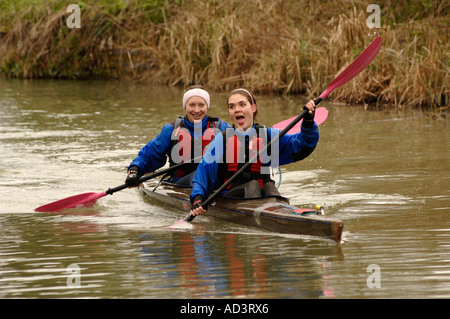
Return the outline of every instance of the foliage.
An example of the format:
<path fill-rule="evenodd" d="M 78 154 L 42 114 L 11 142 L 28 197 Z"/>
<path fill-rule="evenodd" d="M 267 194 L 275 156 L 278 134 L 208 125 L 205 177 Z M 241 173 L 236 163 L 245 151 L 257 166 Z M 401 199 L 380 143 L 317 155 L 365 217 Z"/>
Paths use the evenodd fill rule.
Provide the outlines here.
<path fill-rule="evenodd" d="M 200 83 L 216 90 L 229 90 L 239 86 L 244 86 L 255 91 L 315 96 L 379 34 L 383 37 L 383 45 L 379 55 L 367 70 L 356 79 L 333 93 L 331 98 L 352 102 L 372 102 L 393 104 L 398 107 L 448 105 L 449 96 L 450 50 L 448 1 L 377 1 L 381 8 L 381 29 L 369 29 L 366 24 L 368 2 L 345 0 L 332 1 L 307 0 L 231 0 L 227 1 L 187 0 L 86 0 L 77 2 L 81 9 L 81 29 L 67 27 L 67 1 L 53 0 L 44 3 L 37 0 L 3 0 L 0 5 L 0 66 L 3 73 L 10 77 L 36 78 L 43 77 L 70 78 L 127 78 L 150 81 L 160 84 L 187 86 Z"/>

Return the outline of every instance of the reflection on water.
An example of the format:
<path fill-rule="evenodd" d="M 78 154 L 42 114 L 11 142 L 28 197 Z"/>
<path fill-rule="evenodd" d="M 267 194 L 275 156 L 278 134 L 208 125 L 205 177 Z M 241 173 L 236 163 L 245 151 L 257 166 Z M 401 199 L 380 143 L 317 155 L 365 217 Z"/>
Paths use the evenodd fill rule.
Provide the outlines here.
<path fill-rule="evenodd" d="M 273 237 L 268 234 L 249 236 L 235 232 L 231 233 L 199 232 L 201 233 L 157 231 L 148 232 L 116 230 L 98 223 L 98 217 L 89 222 L 90 216 L 86 213 L 80 216 L 44 214 L 9 216 L 2 216 L 2 224 L 15 225 L 0 235 L 2 287 L 0 293 L 4 297 L 109 297 L 188 298 L 235 297 L 282 298 L 311 298 L 334 295 L 330 279 L 332 275 L 323 272 L 328 260 L 322 254 L 332 255 L 331 260 L 341 258 L 340 248 L 334 245 L 321 245 L 319 256 L 297 249 L 304 244 L 299 238 Z M 74 264 L 80 266 L 80 287 L 74 288 L 67 284 L 69 276 L 67 268 Z M 31 224 L 35 229 L 29 232 Z M 283 254 L 279 253 L 281 247 Z"/>
<path fill-rule="evenodd" d="M 145 143 L 158 134 L 162 126 L 182 114 L 180 90 L 117 82 L 27 81 L 0 79 L 0 149 L 1 153 L 0 178 L 0 296 L 6 298 L 57 298 L 61 297 L 118 298 L 450 298 L 450 221 L 447 217 L 450 205 L 450 156 L 448 120 L 430 120 L 426 113 L 415 111 L 395 112 L 363 111 L 358 107 L 337 106 L 325 101 L 330 116 L 321 127 L 319 146 L 307 160 L 281 168 L 281 193 L 290 198 L 292 205 L 309 207 L 320 204 L 326 207 L 326 214 L 344 220 L 344 239 L 341 245 L 322 239 L 280 235 L 229 223 L 204 216 L 195 220 L 192 229 L 185 231 L 168 231 L 164 229 L 186 213 L 153 205 L 134 190 L 125 190 L 103 198 L 91 209 L 68 210 L 57 214 L 34 213 L 33 209 L 43 204 L 80 193 L 101 191 L 124 183 L 125 168 Z M 259 123 L 271 125 L 294 115 L 299 107 L 298 98 L 260 97 Z M 227 119 L 223 102 L 227 93 L 213 93 L 211 114 Z M 380 266 L 381 288 L 368 288 L 368 265 Z M 68 267 L 74 264 L 80 267 L 80 287 L 68 287 Z"/>
<path fill-rule="evenodd" d="M 248 237 L 235 233 L 217 235 L 210 233 L 193 234 L 189 233 L 175 233 L 177 244 L 168 251 L 165 240 L 156 241 L 146 236 L 140 238 L 142 246 L 141 255 L 143 259 L 142 268 L 144 272 L 148 272 L 148 276 L 155 277 L 161 276 L 165 278 L 164 284 L 153 288 L 160 291 L 167 291 L 169 298 L 171 289 L 178 286 L 183 288 L 181 298 L 241 297 L 260 298 L 314 298 L 326 295 L 333 296 L 333 290 L 322 270 L 323 262 L 312 256 L 303 256 L 301 251 L 289 251 L 296 240 L 266 238 L 261 242 L 260 238 Z M 274 250 L 281 245 L 287 248 L 282 256 L 278 253 L 274 254 Z M 332 253 L 337 247 L 327 247 L 328 253 Z"/>

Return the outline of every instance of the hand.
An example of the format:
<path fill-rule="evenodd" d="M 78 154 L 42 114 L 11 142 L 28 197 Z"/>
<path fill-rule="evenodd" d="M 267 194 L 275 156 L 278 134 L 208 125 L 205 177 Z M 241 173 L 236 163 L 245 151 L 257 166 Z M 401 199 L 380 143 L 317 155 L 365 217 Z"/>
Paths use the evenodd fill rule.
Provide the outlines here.
<path fill-rule="evenodd" d="M 192 208 L 190 212 L 191 215 L 196 216 L 204 214 L 208 211 L 202 206 L 203 198 L 201 195 L 197 195 L 194 199 L 194 204 L 193 202 Z"/>
<path fill-rule="evenodd" d="M 194 209 L 194 207 L 190 212 L 191 215 L 196 216 L 206 214 L 207 211 L 201 206 L 198 207 Z"/>
<path fill-rule="evenodd" d="M 139 168 L 136 166 L 132 166 L 128 172 L 128 174 L 125 183 L 128 188 L 137 187 L 139 186 Z"/>
<path fill-rule="evenodd" d="M 311 100 L 305 105 L 304 109 L 310 110 L 309 111 L 304 117 L 304 118 L 306 121 L 310 121 L 314 120 L 315 106 L 315 104 L 313 100 Z"/>
<path fill-rule="evenodd" d="M 312 128 L 314 124 L 315 108 L 315 104 L 313 100 L 311 100 L 305 105 L 304 110 L 308 110 L 308 113 L 304 116 L 302 126 L 306 128 Z"/>

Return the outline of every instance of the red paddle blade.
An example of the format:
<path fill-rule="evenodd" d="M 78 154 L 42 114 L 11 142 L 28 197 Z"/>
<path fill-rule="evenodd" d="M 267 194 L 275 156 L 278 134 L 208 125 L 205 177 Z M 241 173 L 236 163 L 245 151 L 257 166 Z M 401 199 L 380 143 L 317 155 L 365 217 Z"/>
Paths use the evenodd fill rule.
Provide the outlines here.
<path fill-rule="evenodd" d="M 177 222 L 170 226 L 165 227 L 165 229 L 192 229 L 192 224 L 188 222 L 183 219 L 182 219 L 178 221 Z"/>
<path fill-rule="evenodd" d="M 39 207 L 34 210 L 37 212 L 58 212 L 61 210 L 69 208 L 92 207 L 96 202 L 100 198 L 106 195 L 105 191 L 98 193 L 86 193 L 73 196 L 44 205 Z"/>
<path fill-rule="evenodd" d="M 357 75 L 370 64 L 377 55 L 381 48 L 382 40 L 380 36 L 377 36 L 369 45 L 358 57 L 355 61 L 351 64 L 331 82 L 327 88 L 320 96 L 323 100 L 336 88 L 348 82 Z"/>
<path fill-rule="evenodd" d="M 327 119 L 328 115 L 328 110 L 324 107 L 320 107 L 316 109 L 315 114 L 314 120 L 318 126 L 319 125 L 321 124 Z M 281 131 L 291 123 L 298 116 L 293 117 L 285 120 L 274 125 L 273 128 L 279 129 Z M 303 119 L 300 121 L 287 132 L 289 134 L 295 134 L 300 132 L 301 130 L 301 124 L 303 121 Z"/>

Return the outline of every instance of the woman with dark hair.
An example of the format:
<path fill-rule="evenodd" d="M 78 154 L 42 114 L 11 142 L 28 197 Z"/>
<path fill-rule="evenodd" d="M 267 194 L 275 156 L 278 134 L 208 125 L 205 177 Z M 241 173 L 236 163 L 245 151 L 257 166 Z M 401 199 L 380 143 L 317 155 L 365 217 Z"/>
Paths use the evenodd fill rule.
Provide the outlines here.
<path fill-rule="evenodd" d="M 235 89 L 227 98 L 227 106 L 229 115 L 234 126 L 225 130 L 216 136 L 209 147 L 197 169 L 193 182 L 193 187 L 190 198 L 193 208 L 190 214 L 197 215 L 206 213 L 207 207 L 200 206 L 216 188 L 223 184 L 232 176 L 276 135 L 281 132 L 277 129 L 264 127 L 256 123 L 256 118 L 258 107 L 254 95 L 245 89 Z M 271 148 L 235 179 L 225 192 L 224 196 L 248 198 L 266 196 L 281 196 L 269 176 L 269 167 L 283 165 L 304 159 L 314 151 L 319 139 L 318 127 L 314 120 L 315 103 L 311 100 L 305 106 L 309 111 L 303 120 L 301 132 L 294 134 L 286 134 L 279 139 L 278 143 L 274 143 Z"/>

